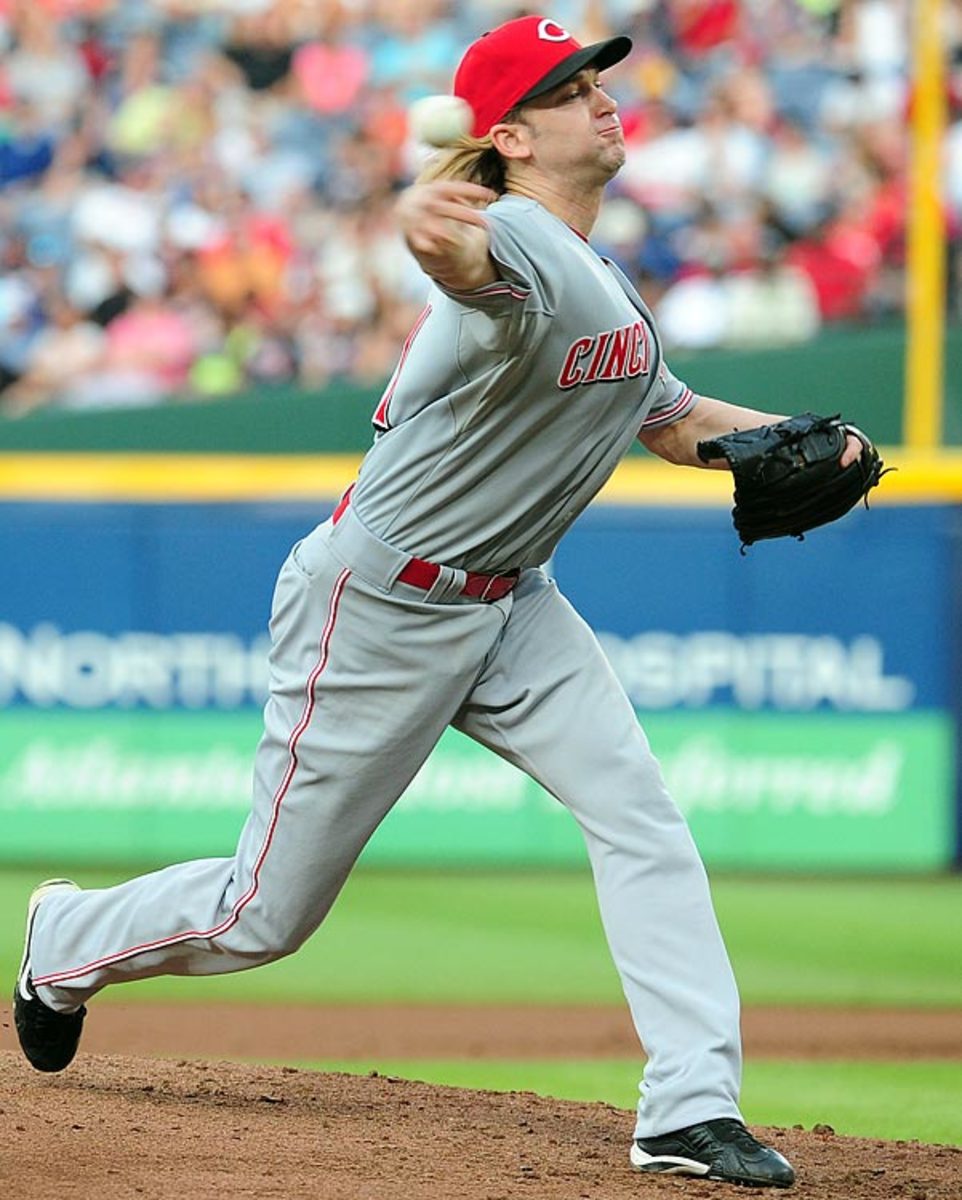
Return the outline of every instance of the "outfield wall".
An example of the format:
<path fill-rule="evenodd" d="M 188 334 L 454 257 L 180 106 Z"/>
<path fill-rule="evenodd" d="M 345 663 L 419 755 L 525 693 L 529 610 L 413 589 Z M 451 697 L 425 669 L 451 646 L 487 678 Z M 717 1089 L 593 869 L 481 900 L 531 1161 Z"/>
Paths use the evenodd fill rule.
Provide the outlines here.
<path fill-rule="evenodd" d="M 566 537 L 551 567 L 561 586 L 594 627 L 632 699 L 709 865 L 751 869 L 919 871 L 942 868 L 958 858 L 957 784 L 959 619 L 962 573 L 960 508 L 954 503 L 881 504 L 795 542 L 765 543 L 740 556 L 714 473 L 677 473 L 711 480 L 711 497 L 677 502 L 618 503 L 632 488 L 616 482 Z M 330 511 L 331 499 L 161 503 L 152 493 L 147 472 L 140 500 L 80 499 L 75 478 L 70 501 L 31 500 L 29 487 L 8 486 L 0 512 L 0 862 L 163 862 L 186 856 L 229 853 L 246 810 L 251 756 L 258 737 L 265 682 L 265 625 L 275 573 L 290 544 Z M 503 863 L 565 865 L 584 857 L 579 832 L 561 808 L 520 773 L 450 732 L 365 852 L 369 863 L 470 865 Z M 184 462 L 178 475 L 190 489 L 191 464 Z"/>
<path fill-rule="evenodd" d="M 226 399 L 84 411 L 41 410 L 15 421 L 0 419 L 0 452 L 206 452 L 246 454 L 362 453 L 370 443 L 370 420 L 382 386 L 361 387 L 340 381 L 316 392 L 285 386 L 263 388 Z M 766 411 L 797 412 L 813 408 L 821 412 L 840 412 L 866 429 L 877 443 L 894 444 L 902 439 L 906 334 L 903 325 L 832 328 L 802 346 L 670 354 L 674 372 L 696 391 Z M 946 330 L 943 443 L 962 445 L 962 327 L 951 326 Z"/>

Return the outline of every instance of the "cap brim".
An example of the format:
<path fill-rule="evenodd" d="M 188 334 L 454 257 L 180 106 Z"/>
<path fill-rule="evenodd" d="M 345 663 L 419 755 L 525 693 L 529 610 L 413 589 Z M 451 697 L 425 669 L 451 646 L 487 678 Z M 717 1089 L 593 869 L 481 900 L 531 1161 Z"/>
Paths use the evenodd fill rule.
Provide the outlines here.
<path fill-rule="evenodd" d="M 518 101 L 519 106 L 552 90 L 588 67 L 593 66 L 600 70 L 604 70 L 623 60 L 630 53 L 633 44 L 630 38 L 622 35 L 584 47 L 575 52 L 554 68 Z"/>

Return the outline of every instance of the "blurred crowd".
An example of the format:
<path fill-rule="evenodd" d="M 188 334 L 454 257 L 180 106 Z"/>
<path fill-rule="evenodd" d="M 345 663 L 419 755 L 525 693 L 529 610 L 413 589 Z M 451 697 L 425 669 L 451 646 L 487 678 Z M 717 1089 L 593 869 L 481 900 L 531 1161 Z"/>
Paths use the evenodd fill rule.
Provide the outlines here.
<path fill-rule="evenodd" d="M 392 227 L 392 201 L 424 161 L 407 128 L 406 107 L 420 95 L 447 90 L 460 52 L 482 30 L 525 11 L 547 11 L 584 41 L 623 32 L 635 38 L 635 53 L 606 81 L 620 102 L 628 162 L 610 191 L 592 241 L 638 281 L 671 347 L 751 346 L 805 341 L 827 323 L 896 317 L 904 306 L 910 0 L 566 0 L 531 6 L 483 0 L 0 0 L 0 415 L 15 416 L 46 406 L 87 407 L 150 404 L 169 396 L 224 397 L 252 387 L 322 387 L 340 379 L 375 385 L 389 375 L 404 337 L 424 299 L 425 281 Z M 950 123 L 945 144 L 944 196 L 952 252 L 950 303 L 957 305 L 962 213 L 962 2 L 944 5 Z"/>

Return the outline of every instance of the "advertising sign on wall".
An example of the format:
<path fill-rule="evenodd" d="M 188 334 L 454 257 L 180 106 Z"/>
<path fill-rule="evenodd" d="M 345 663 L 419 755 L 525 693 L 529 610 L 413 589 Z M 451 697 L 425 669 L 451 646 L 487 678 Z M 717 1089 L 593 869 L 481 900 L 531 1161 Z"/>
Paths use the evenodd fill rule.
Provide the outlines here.
<path fill-rule="evenodd" d="M 552 566 L 562 588 L 594 627 L 645 728 L 672 790 L 709 864 L 743 868 L 916 870 L 943 866 L 953 855 L 955 774 L 954 659 L 950 588 L 956 541 L 951 513 L 941 509 L 882 509 L 810 535 L 805 543 L 763 543 L 741 557 L 724 512 L 602 508 L 588 512 L 567 536 Z M 229 852 L 246 813 L 251 764 L 266 687 L 266 620 L 275 573 L 288 548 L 318 518 L 315 510 L 274 506 L 7 505 L 0 533 L 0 560 L 7 564 L 0 604 L 0 801 L 5 833 L 0 852 L 5 861 L 159 862 Z M 580 833 L 564 809 L 518 771 L 450 731 L 365 852 L 367 861 L 387 863 L 567 863 L 584 857 Z"/>

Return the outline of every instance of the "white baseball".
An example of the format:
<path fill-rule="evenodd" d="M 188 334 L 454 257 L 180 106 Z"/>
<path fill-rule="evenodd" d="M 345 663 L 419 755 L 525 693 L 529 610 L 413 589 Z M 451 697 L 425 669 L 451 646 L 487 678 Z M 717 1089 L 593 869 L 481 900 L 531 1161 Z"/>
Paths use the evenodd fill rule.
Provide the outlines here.
<path fill-rule="evenodd" d="M 470 105 L 461 98 L 446 94 L 426 96 L 414 102 L 409 109 L 409 128 L 418 142 L 435 147 L 451 146 L 472 129 L 474 118 Z"/>

